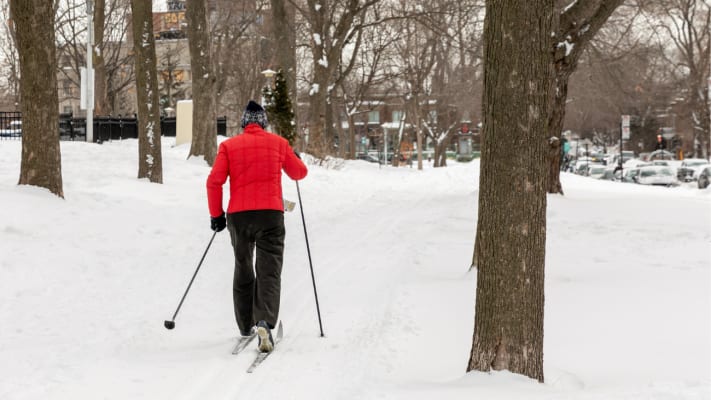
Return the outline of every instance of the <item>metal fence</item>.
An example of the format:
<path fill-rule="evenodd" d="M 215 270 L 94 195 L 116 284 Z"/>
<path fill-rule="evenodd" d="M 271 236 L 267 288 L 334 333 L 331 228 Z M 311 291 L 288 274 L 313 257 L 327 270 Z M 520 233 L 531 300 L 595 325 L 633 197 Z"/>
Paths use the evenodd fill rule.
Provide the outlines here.
<path fill-rule="evenodd" d="M 0 140 L 16 140 L 21 138 L 21 132 L 22 128 L 21 124 L 22 120 L 20 112 L 0 112 Z"/>
<path fill-rule="evenodd" d="M 110 116 L 106 117 L 96 116 L 93 121 L 93 141 L 98 144 L 107 141 L 138 138 L 138 121 L 136 117 Z M 86 141 L 86 118 L 76 118 L 71 114 L 59 114 L 59 130 L 60 140 L 79 141 Z M 21 127 L 22 116 L 20 112 L 0 112 L 0 140 L 20 140 L 22 136 Z M 161 117 L 161 136 L 176 137 L 176 117 Z M 226 136 L 227 126 L 226 117 L 218 117 L 216 121 L 216 134 Z"/>

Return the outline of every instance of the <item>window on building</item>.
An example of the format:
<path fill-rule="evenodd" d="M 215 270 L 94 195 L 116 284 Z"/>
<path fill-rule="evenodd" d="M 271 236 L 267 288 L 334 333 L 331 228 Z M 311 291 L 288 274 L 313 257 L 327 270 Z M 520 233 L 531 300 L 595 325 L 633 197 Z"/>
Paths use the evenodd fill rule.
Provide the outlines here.
<path fill-rule="evenodd" d="M 72 107 L 73 106 L 68 105 L 64 105 L 63 108 L 63 113 L 65 114 L 69 114 L 73 112 Z"/>
<path fill-rule="evenodd" d="M 69 80 L 66 80 L 62 81 L 62 96 L 66 98 L 67 97 L 72 97 L 73 93 L 72 86 L 71 82 Z"/>
<path fill-rule="evenodd" d="M 402 119 L 404 114 L 403 111 L 393 111 L 392 114 L 392 122 L 400 122 Z"/>
<path fill-rule="evenodd" d="M 371 123 L 380 123 L 380 112 L 378 111 L 370 111 L 368 114 L 368 122 Z"/>
<path fill-rule="evenodd" d="M 186 9 L 185 4 L 185 2 L 181 0 L 168 0 L 167 3 L 169 12 L 170 11 L 175 11 L 184 10 Z"/>

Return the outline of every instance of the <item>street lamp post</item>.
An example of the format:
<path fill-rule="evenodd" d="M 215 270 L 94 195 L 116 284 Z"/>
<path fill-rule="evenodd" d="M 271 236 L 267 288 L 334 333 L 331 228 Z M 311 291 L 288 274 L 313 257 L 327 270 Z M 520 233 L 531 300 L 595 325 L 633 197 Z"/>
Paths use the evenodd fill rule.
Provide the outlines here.
<path fill-rule="evenodd" d="M 93 96 L 94 85 L 93 62 L 93 0 L 87 0 L 86 6 L 87 8 L 87 16 L 88 20 L 87 25 L 87 51 L 86 94 L 86 139 L 89 143 L 93 142 L 93 111 L 94 107 Z"/>
<path fill-rule="evenodd" d="M 261 72 L 261 73 L 266 79 L 267 80 L 265 88 L 265 89 L 269 87 L 270 93 L 273 86 L 272 82 L 273 78 L 276 75 L 276 71 L 270 69 L 266 69 Z M 267 105 L 267 100 L 264 95 L 264 93 L 263 92 L 262 99 L 262 104 L 263 106 Z"/>

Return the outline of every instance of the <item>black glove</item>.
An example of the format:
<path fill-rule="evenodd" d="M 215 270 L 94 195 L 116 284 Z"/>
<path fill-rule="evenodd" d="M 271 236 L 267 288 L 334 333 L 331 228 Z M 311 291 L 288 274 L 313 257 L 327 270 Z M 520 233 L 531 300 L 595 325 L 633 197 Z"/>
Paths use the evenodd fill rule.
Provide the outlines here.
<path fill-rule="evenodd" d="M 294 149 L 294 154 L 295 154 L 297 158 L 301 159 L 301 157 L 298 151 Z"/>
<path fill-rule="evenodd" d="M 225 229 L 226 225 L 226 218 L 224 213 L 218 217 L 211 217 L 211 229 L 214 231 L 219 232 Z"/>

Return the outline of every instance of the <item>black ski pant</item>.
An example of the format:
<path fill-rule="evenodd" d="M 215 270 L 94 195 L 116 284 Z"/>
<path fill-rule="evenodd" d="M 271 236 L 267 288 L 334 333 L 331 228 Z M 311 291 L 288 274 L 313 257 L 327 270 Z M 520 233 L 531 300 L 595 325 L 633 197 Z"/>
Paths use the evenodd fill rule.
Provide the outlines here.
<path fill-rule="evenodd" d="M 227 226 L 231 236 L 231 240 L 234 251 L 235 261 L 233 288 L 233 298 L 235 318 L 241 332 L 247 332 L 260 320 L 266 321 L 271 329 L 275 327 L 278 317 L 280 301 L 280 289 L 285 233 L 283 212 L 275 210 L 258 210 L 232 213 L 227 215 Z M 256 247 L 256 261 L 253 255 Z"/>

